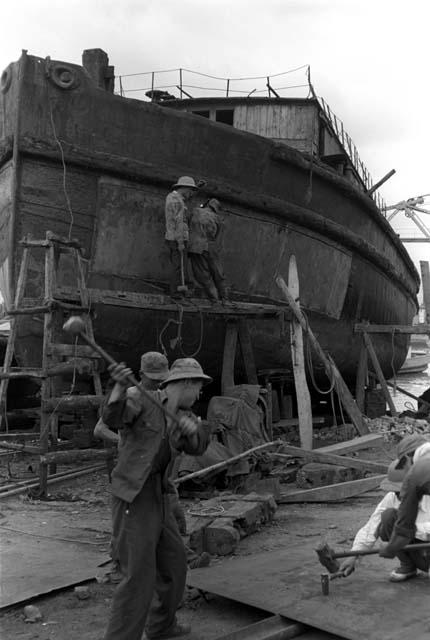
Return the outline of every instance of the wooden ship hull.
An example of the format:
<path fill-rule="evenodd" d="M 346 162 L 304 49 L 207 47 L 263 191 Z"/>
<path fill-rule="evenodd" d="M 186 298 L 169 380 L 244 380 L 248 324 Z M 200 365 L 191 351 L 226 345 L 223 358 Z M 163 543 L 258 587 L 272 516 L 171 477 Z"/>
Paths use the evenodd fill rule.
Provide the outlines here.
<path fill-rule="evenodd" d="M 210 374 L 220 378 L 226 323 L 234 314 L 247 314 L 257 369 L 291 368 L 288 309 L 274 278 L 278 273 L 287 280 L 290 255 L 295 255 L 300 279 L 300 302 L 323 349 L 330 353 L 349 385 L 354 383 L 361 339 L 353 330 L 357 322 L 410 325 L 417 309 L 418 274 L 402 245 L 371 197 L 352 181 L 313 155 L 312 146 L 321 134 L 313 126 L 310 152 L 298 150 L 287 144 L 187 113 L 178 107 L 120 97 L 102 88 L 107 75 L 97 79 L 98 68 L 67 64 L 24 55 L 9 66 L 1 76 L 0 125 L 0 266 L 1 288 L 7 308 L 12 304 L 22 250 L 19 242 L 23 237 L 44 238 L 47 230 L 79 240 L 87 261 L 87 283 L 90 294 L 96 340 L 115 357 L 138 369 L 139 355 L 146 350 L 165 348 L 169 359 L 194 354 Z M 164 199 L 180 174 L 206 180 L 201 197 L 217 197 L 222 204 L 225 228 L 222 260 L 232 302 L 221 309 L 200 297 L 175 302 L 167 295 L 170 266 L 164 239 Z M 22 366 L 40 365 L 43 321 L 28 315 L 19 321 L 16 357 Z M 377 334 L 371 336 L 384 373 L 389 376 L 401 367 L 408 349 L 408 337 Z M 42 252 L 32 259 L 26 298 L 40 298 L 43 282 Z M 73 270 L 65 262 L 59 286 L 64 299 L 75 300 Z M 315 363 L 316 380 L 329 385 L 319 366 Z M 316 103 L 309 101 L 315 124 L 320 116 Z"/>

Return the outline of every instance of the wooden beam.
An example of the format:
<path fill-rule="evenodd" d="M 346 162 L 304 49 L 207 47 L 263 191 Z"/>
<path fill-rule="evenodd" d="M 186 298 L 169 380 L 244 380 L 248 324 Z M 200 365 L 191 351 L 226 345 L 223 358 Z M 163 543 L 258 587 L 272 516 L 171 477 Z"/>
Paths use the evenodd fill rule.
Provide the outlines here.
<path fill-rule="evenodd" d="M 382 480 L 386 478 L 385 474 L 362 479 L 356 480 L 305 490 L 295 490 L 288 492 L 283 492 L 276 502 L 283 504 L 290 503 L 325 502 L 341 501 L 351 497 L 357 496 L 373 489 L 378 488 Z"/>
<path fill-rule="evenodd" d="M 289 445 L 282 446 L 282 453 L 276 453 L 268 454 L 273 458 L 281 460 L 291 460 L 291 456 L 303 459 L 306 463 L 311 462 L 317 462 L 342 466 L 380 474 L 388 471 L 388 465 L 370 461 L 327 453 L 316 450 L 308 451 Z"/>
<path fill-rule="evenodd" d="M 384 440 L 384 435 L 377 433 L 371 433 L 364 435 L 348 441 L 341 442 L 316 449 L 317 451 L 337 454 L 342 455 L 348 453 L 381 445 Z"/>
<path fill-rule="evenodd" d="M 224 396 L 228 388 L 234 387 L 234 370 L 238 333 L 238 324 L 235 322 L 228 322 L 226 326 L 226 331 L 225 336 L 223 358 L 221 381 L 221 392 Z"/>
<path fill-rule="evenodd" d="M 258 385 L 258 381 L 254 355 L 251 338 L 247 321 L 246 319 L 241 319 L 239 322 L 239 340 L 248 384 Z"/>
<path fill-rule="evenodd" d="M 297 418 L 292 418 L 282 419 L 275 423 L 274 427 L 278 429 L 287 428 L 293 426 L 299 426 L 299 418 L 295 417 Z M 321 416 L 316 416 L 312 417 L 312 424 L 321 424 L 325 422 L 325 418 Z"/>
<path fill-rule="evenodd" d="M 371 359 L 375 372 L 384 394 L 384 396 L 390 408 L 391 414 L 393 417 L 397 417 L 398 413 L 396 409 L 393 401 L 390 394 L 380 365 L 375 351 L 371 340 L 367 333 L 363 333 L 364 341 Z"/>
<path fill-rule="evenodd" d="M 364 413 L 365 403 L 365 388 L 368 371 L 368 354 L 366 346 L 363 341 L 360 351 L 358 366 L 357 370 L 356 385 L 355 399 L 358 407 L 361 412 Z"/>
<path fill-rule="evenodd" d="M 79 461 L 85 461 L 95 459 L 106 459 L 114 456 L 114 448 L 107 449 L 94 449 L 78 450 L 56 451 L 50 452 L 40 456 L 40 464 L 50 464 L 54 463 L 65 464 L 70 464 Z"/>
<path fill-rule="evenodd" d="M 357 333 L 390 333 L 409 334 L 430 334 L 430 324 L 408 325 L 385 325 L 371 324 L 359 323 L 354 325 L 354 332 Z"/>
<path fill-rule="evenodd" d="M 278 275 L 276 282 L 283 292 L 294 314 L 302 327 L 307 333 L 308 338 L 313 349 L 317 354 L 323 363 L 330 380 L 334 376 L 336 380 L 336 389 L 342 403 L 356 428 L 361 435 L 368 433 L 368 429 L 363 417 L 341 375 L 331 358 L 326 355 L 315 337 L 300 309 L 291 295 L 282 277 Z"/>
<path fill-rule="evenodd" d="M 313 429 L 311 400 L 306 378 L 304 346 L 303 341 L 303 329 L 299 321 L 293 318 L 290 323 L 291 353 L 296 394 L 299 423 L 299 430 L 301 446 L 305 449 L 312 449 L 313 443 Z M 289 259 L 288 288 L 291 295 L 295 301 L 297 307 L 300 309 L 299 296 L 299 279 L 296 259 L 293 254 Z"/>
<path fill-rule="evenodd" d="M 430 278 L 429 261 L 420 261 L 420 267 L 422 284 L 423 298 L 424 305 L 425 311 L 426 322 L 430 324 Z"/>

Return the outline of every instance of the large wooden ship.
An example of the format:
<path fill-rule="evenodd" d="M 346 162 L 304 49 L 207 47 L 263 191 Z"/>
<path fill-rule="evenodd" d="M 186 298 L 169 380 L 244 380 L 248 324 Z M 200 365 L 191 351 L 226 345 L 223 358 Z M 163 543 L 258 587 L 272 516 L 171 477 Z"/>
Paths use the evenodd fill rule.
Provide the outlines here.
<path fill-rule="evenodd" d="M 354 323 L 410 324 L 417 309 L 418 275 L 409 256 L 369 193 L 369 176 L 350 152 L 343 130 L 339 131 L 316 96 L 305 99 L 266 97 L 178 99 L 159 102 L 126 98 L 113 94 L 113 70 L 102 50 L 87 50 L 81 66 L 26 55 L 2 72 L 0 87 L 0 264 L 1 288 L 6 307 L 10 307 L 16 285 L 23 237 L 44 238 L 47 230 L 77 239 L 84 249 L 96 339 L 114 356 L 137 368 L 139 353 L 164 346 L 170 359 L 194 353 L 211 375 L 220 376 L 227 314 L 237 305 L 238 312 L 271 306 L 276 312 L 258 317 L 250 310 L 249 323 L 257 368 L 289 368 L 290 344 L 284 315 L 285 301 L 274 280 L 277 273 L 287 278 L 290 257 L 295 254 L 300 278 L 301 304 L 322 347 L 331 354 L 348 383 L 354 382 L 361 337 L 354 333 Z M 168 297 L 169 262 L 164 240 L 164 200 L 173 183 L 183 174 L 207 182 L 197 198 L 217 197 L 222 204 L 225 229 L 222 259 L 232 301 L 224 313 L 216 313 L 204 296 L 177 302 Z M 42 325 L 40 319 L 26 315 L 19 323 L 16 356 L 21 365 L 34 366 L 40 360 Z M 388 375 L 401 367 L 408 349 L 407 336 L 374 335 L 374 343 L 383 371 Z M 43 261 L 33 258 L 27 296 L 33 299 L 42 294 Z M 62 284 L 64 296 L 73 298 L 73 272 L 66 269 Z M 182 339 L 177 341 L 179 321 Z"/>

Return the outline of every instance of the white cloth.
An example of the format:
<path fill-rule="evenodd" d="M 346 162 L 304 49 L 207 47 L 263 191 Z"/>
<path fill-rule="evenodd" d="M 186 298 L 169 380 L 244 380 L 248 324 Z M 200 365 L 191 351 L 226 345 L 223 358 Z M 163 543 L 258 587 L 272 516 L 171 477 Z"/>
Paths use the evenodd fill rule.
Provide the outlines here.
<path fill-rule="evenodd" d="M 392 508 L 397 509 L 401 503 L 394 492 L 388 492 L 379 503 L 367 522 L 357 533 L 351 549 L 355 551 L 372 549 L 375 544 L 377 539 L 375 535 L 378 526 L 381 520 L 381 515 L 384 510 Z M 430 541 L 430 496 L 424 496 L 420 502 L 419 509 L 416 521 L 416 538 L 423 541 Z"/>

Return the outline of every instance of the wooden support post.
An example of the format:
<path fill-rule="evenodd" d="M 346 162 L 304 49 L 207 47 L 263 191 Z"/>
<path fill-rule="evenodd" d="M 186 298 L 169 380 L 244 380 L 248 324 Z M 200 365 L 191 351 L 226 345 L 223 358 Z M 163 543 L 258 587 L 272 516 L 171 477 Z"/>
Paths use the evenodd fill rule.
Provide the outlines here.
<path fill-rule="evenodd" d="M 223 360 L 221 382 L 221 391 L 222 395 L 226 395 L 226 390 L 234 386 L 234 370 L 236 350 L 238 335 L 238 327 L 237 322 L 228 322 L 226 326 L 226 330 L 224 346 Z"/>
<path fill-rule="evenodd" d="M 359 358 L 356 381 L 356 392 L 355 397 L 357 405 L 360 411 L 364 414 L 365 402 L 365 391 L 366 381 L 368 373 L 368 354 L 366 346 L 363 340 L 363 342 L 360 351 Z"/>
<path fill-rule="evenodd" d="M 370 337 L 366 332 L 363 333 L 364 341 L 366 346 L 372 362 L 375 372 L 377 376 L 387 403 L 388 403 L 391 413 L 392 417 L 397 417 L 398 414 L 390 394 L 380 365 Z"/>
<path fill-rule="evenodd" d="M 246 319 L 241 319 L 239 322 L 239 339 L 247 380 L 248 384 L 258 384 L 258 380 L 257 375 L 253 350 L 249 329 L 248 324 Z"/>
<path fill-rule="evenodd" d="M 420 261 L 420 266 L 422 283 L 423 297 L 425 312 L 425 323 L 430 324 L 430 278 L 429 261 Z"/>
<path fill-rule="evenodd" d="M 313 441 L 313 430 L 311 400 L 306 378 L 305 367 L 305 361 L 303 339 L 303 330 L 300 322 L 293 318 L 290 323 L 291 353 L 296 394 L 299 422 L 300 445 L 305 449 L 312 449 Z M 295 255 L 291 255 L 289 263 L 288 286 L 289 290 L 295 301 L 297 307 L 299 308 L 299 279 Z"/>
<path fill-rule="evenodd" d="M 301 311 L 290 292 L 282 277 L 278 275 L 276 282 L 283 292 L 294 314 L 307 334 L 310 344 L 323 363 L 327 373 L 330 379 L 334 376 L 336 380 L 336 389 L 342 403 L 351 419 L 352 422 L 361 436 L 369 432 L 363 417 L 341 375 L 333 361 L 325 354 L 314 335 Z"/>

